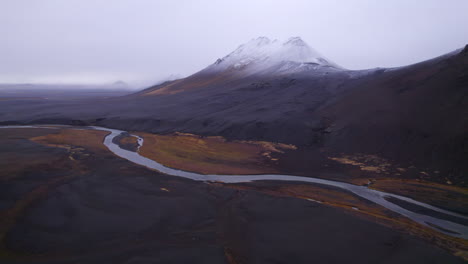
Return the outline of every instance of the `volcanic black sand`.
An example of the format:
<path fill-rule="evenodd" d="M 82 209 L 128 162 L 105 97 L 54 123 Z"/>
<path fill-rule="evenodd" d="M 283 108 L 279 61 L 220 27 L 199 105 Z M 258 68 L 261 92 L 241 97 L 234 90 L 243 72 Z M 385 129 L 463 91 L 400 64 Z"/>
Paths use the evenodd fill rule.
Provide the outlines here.
<path fill-rule="evenodd" d="M 250 74 L 240 71 L 230 71 L 213 74 L 203 70 L 186 78 L 154 86 L 134 94 L 119 97 L 83 100 L 50 100 L 30 98 L 14 98 L 0 102 L 0 124 L 54 124 L 95 125 L 125 130 L 158 133 L 187 132 L 199 135 L 223 136 L 229 139 L 260 140 L 293 144 L 303 151 L 302 161 L 291 164 L 298 172 L 315 173 L 329 155 L 335 156 L 341 153 L 353 155 L 360 153 L 376 155 L 405 168 L 416 168 L 400 173 L 401 178 L 424 179 L 444 184 L 449 183 L 464 187 L 468 186 L 467 122 L 468 110 L 468 47 L 440 57 L 413 65 L 391 69 L 375 69 L 360 71 L 336 70 L 313 70 L 283 75 L 271 74 L 267 71 L 260 74 Z"/>
<path fill-rule="evenodd" d="M 63 129 L 0 129 L 0 263 L 334 263 L 462 263 L 453 253 L 466 256 L 467 241 L 438 234 L 399 216 L 377 215 L 379 209 L 335 190 L 316 186 L 270 183 L 231 185 L 201 183 L 169 176 L 135 165 L 110 153 L 101 143 L 106 132 L 89 130 L 80 132 Z M 268 74 L 244 75 L 240 72 L 225 72 L 215 75 L 203 71 L 183 79 L 155 86 L 128 96 L 82 100 L 47 99 L 26 97 L 2 99 L 0 103 L 0 124 L 53 124 L 94 125 L 155 133 L 189 132 L 201 136 L 223 136 L 228 140 L 263 140 L 297 145 L 297 149 L 271 155 L 280 171 L 286 174 L 309 175 L 359 184 L 401 195 L 466 214 L 467 194 L 467 129 L 468 47 L 462 50 L 414 65 L 393 69 L 376 69 L 365 71 L 311 71 L 282 76 Z M 319 192 L 339 206 L 308 201 L 304 195 Z M 115 140 L 121 147 L 136 151 L 135 138 L 124 136 Z M 369 209 L 367 217 L 360 217 L 351 209 L 359 203 Z M 405 207 L 435 215 L 435 213 L 403 203 L 399 203 Z M 401 224 L 395 228 L 391 221 Z"/>
<path fill-rule="evenodd" d="M 34 129 L 0 129 L 0 159 L 2 168 L 8 168 L 8 173 L 2 172 L 0 180 L 1 209 L 0 213 L 1 263 L 464 263 L 460 259 L 419 239 L 347 213 L 343 210 L 299 199 L 273 196 L 250 190 L 242 190 L 216 185 L 197 182 L 164 175 L 133 164 L 114 155 L 105 149 L 92 145 L 82 146 L 47 146 L 28 140 L 28 138 L 59 132 L 54 130 Z"/>

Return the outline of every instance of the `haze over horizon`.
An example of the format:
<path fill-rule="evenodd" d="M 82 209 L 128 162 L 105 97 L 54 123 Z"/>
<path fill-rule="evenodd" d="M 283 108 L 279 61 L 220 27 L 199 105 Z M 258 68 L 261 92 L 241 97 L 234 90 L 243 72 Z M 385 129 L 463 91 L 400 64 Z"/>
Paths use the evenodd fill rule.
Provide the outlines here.
<path fill-rule="evenodd" d="M 388 2 L 365 0 L 341 1 L 210 1 L 206 0 L 194 1 L 181 0 L 177 1 L 125 1 L 56 1 L 52 0 L 36 1 L 19 0 L 0 3 L 0 33 L 4 38 L 0 45 L 0 83 L 110 83 L 120 80 L 136 85 L 150 84 L 174 74 L 187 76 L 207 66 L 236 49 L 239 45 L 259 36 L 285 40 L 298 35 L 314 49 L 336 63 L 348 69 L 363 69 L 379 67 L 397 67 L 419 62 L 453 51 L 468 44 L 468 2 L 463 0 L 411 2 L 401 0 Z"/>

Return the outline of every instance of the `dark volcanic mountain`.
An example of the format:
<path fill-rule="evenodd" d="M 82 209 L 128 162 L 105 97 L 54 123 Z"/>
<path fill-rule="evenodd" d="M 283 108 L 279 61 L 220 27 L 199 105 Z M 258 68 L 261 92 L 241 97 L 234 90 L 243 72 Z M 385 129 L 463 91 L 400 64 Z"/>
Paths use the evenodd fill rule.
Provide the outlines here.
<path fill-rule="evenodd" d="M 56 123 L 91 124 L 124 129 L 164 133 L 179 131 L 207 135 L 221 135 L 231 139 L 256 139 L 296 144 L 307 151 L 307 158 L 301 157 L 301 161 L 306 163 L 318 155 L 324 157 L 330 153 L 358 153 L 375 154 L 399 162 L 424 168 L 444 171 L 446 175 L 465 185 L 464 177 L 468 171 L 468 165 L 464 164 L 468 157 L 468 47 L 428 61 L 400 68 L 353 71 L 344 69 L 320 55 L 299 38 L 293 38 L 283 43 L 259 37 L 243 45 L 230 54 L 204 69 L 186 78 L 164 83 L 127 96 L 96 101 L 50 102 L 46 100 L 9 100 L 0 102 L 0 120 L 4 123 Z"/>

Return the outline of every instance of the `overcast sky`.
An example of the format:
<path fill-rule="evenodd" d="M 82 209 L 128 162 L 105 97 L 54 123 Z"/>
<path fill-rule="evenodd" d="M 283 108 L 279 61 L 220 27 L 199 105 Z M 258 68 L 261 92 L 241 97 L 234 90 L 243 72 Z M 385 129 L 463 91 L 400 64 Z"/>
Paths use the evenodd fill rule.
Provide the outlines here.
<path fill-rule="evenodd" d="M 173 74 L 186 76 L 207 66 L 249 40 L 259 36 L 266 36 L 272 39 L 286 39 L 292 36 L 300 36 L 313 48 L 329 59 L 346 68 L 355 69 L 401 66 L 432 58 L 462 47 L 468 43 L 468 0 L 325 0 L 321 1 L 303 0 L 268 1 L 264 0 L 167 0 L 0 0 L 0 83 L 23 82 L 60 83 L 112 82 L 122 80 L 130 83 L 153 82 Z"/>

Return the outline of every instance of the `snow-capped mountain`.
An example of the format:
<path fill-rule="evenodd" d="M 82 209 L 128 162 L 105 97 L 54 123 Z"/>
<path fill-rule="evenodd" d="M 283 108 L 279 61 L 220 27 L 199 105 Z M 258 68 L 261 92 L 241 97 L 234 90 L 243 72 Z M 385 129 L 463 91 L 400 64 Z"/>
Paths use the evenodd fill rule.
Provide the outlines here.
<path fill-rule="evenodd" d="M 240 46 L 230 54 L 218 60 L 212 65 L 207 68 L 211 71 L 222 71 L 230 69 L 239 70 L 247 70 L 250 72 L 256 72 L 270 69 L 276 72 L 283 72 L 307 70 L 326 67 L 327 68 L 342 69 L 340 66 L 330 61 L 313 49 L 299 37 L 293 37 L 283 42 L 276 40 L 271 40 L 266 37 L 259 37 L 248 42 Z"/>
<path fill-rule="evenodd" d="M 349 71 L 330 61 L 313 49 L 299 37 L 292 37 L 285 41 L 271 40 L 266 37 L 259 37 L 241 45 L 235 50 L 207 67 L 196 73 L 180 80 L 175 80 L 166 85 L 157 85 L 141 92 L 140 95 L 153 95 L 176 94 L 184 91 L 196 89 L 203 87 L 226 87 L 225 84 L 233 81 L 235 82 L 244 78 L 263 78 L 278 77 L 287 78 L 297 75 L 302 75 L 307 78 L 311 77 L 318 78 L 329 75 L 330 73 L 349 74 Z"/>

